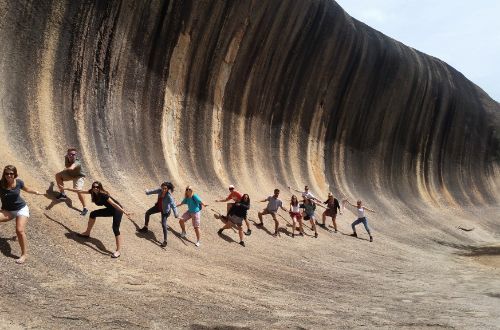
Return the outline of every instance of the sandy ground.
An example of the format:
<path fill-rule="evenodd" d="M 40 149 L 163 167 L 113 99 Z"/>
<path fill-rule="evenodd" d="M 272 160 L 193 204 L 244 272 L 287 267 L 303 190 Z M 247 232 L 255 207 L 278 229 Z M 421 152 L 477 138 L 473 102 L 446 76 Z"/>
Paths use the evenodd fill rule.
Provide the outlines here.
<path fill-rule="evenodd" d="M 348 211 L 338 218 L 340 232 L 319 228 L 319 238 L 313 238 L 311 229 L 307 229 L 308 236 L 291 238 L 288 217 L 280 218 L 283 230 L 278 238 L 271 237 L 272 220 L 268 218 L 263 229 L 254 228 L 252 235 L 246 239 L 247 247 L 239 247 L 237 232 L 226 231 L 220 236 L 216 234 L 220 224 L 209 208 L 223 209 L 225 204 L 213 204 L 202 213 L 202 247 L 195 248 L 193 227 L 188 226 L 188 239 L 180 239 L 178 223 L 170 217 L 169 245 L 166 249 L 159 246 L 162 234 L 159 217 L 153 216 L 148 235 L 137 233 L 135 229 L 143 224 L 142 214 L 153 201 L 144 196 L 144 206 L 131 207 L 135 213 L 132 221 L 124 219 L 122 225 L 124 246 L 121 259 L 111 260 L 110 253 L 115 249 L 110 219 L 99 219 L 89 241 L 74 235 L 85 228 L 86 220 L 64 202 L 56 202 L 46 197 L 29 197 L 32 215 L 28 229 L 30 244 L 30 260 L 23 266 L 16 265 L 13 260 L 19 253 L 13 222 L 0 226 L 0 263 L 4 275 L 0 279 L 0 317 L 2 327 L 81 328 L 86 327 L 109 328 L 189 328 L 194 329 L 225 328 L 355 328 L 365 326 L 371 328 L 469 328 L 493 329 L 500 327 L 500 311 L 497 306 L 500 293 L 499 245 L 485 244 L 475 246 L 457 243 L 457 238 L 477 234 L 479 227 L 471 232 L 463 232 L 451 226 L 448 233 L 433 229 L 393 234 L 375 216 L 371 222 L 375 241 L 370 243 L 365 232 L 360 227 L 358 240 L 349 236 L 353 214 Z M 255 202 L 249 218 L 254 222 L 260 205 Z M 498 214 L 499 209 L 490 209 L 491 215 Z"/>

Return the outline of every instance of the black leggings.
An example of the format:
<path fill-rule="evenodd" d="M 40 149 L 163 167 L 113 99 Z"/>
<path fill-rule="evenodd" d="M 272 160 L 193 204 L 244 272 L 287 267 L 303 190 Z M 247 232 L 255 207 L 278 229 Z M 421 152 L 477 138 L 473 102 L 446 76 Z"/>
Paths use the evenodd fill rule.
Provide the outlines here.
<path fill-rule="evenodd" d="M 114 208 L 104 208 L 102 209 L 95 210 L 91 212 L 89 217 L 95 219 L 98 217 L 111 217 L 112 215 L 113 219 L 112 228 L 115 236 L 119 236 L 120 234 L 120 226 L 123 213 L 118 210 Z"/>

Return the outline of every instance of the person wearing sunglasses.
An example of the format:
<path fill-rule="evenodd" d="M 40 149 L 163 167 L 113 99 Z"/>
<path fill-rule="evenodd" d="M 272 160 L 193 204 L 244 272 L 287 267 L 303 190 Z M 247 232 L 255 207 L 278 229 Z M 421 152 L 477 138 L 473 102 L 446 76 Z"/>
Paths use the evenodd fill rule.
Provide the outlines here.
<path fill-rule="evenodd" d="M 120 226 L 123 213 L 130 219 L 131 214 L 126 212 L 121 204 L 115 199 L 104 189 L 102 183 L 96 181 L 93 182 L 90 190 L 86 191 L 68 188 L 66 190 L 82 194 L 90 194 L 92 202 L 99 206 L 105 206 L 103 208 L 90 212 L 87 228 L 87 230 L 77 236 L 84 238 L 89 238 L 97 217 L 113 217 L 112 228 L 116 242 L 116 251 L 110 256 L 113 258 L 117 258 L 121 255 L 120 251 L 121 245 Z"/>
<path fill-rule="evenodd" d="M 197 240 L 195 244 L 196 248 L 200 246 L 200 229 L 201 211 L 202 207 L 206 207 L 209 205 L 203 203 L 197 194 L 195 194 L 191 186 L 187 186 L 185 192 L 184 198 L 180 204 L 176 205 L 178 207 L 185 204 L 188 206 L 188 210 L 183 214 L 179 220 L 179 224 L 182 230 L 181 237 L 185 239 L 186 235 L 185 222 L 191 218 L 195 232 Z"/>
<path fill-rule="evenodd" d="M 29 217 L 30 216 L 29 209 L 25 201 L 21 198 L 20 193 L 21 189 L 25 192 L 37 195 L 43 195 L 43 194 L 27 187 L 22 180 L 18 178 L 18 173 L 16 167 L 12 165 L 8 165 L 4 168 L 0 184 L 0 197 L 2 205 L 0 212 L 0 222 L 6 222 L 16 218 L 16 233 L 21 250 L 21 256 L 16 261 L 16 263 L 21 264 L 25 262 L 27 258 L 27 240 L 25 230 L 26 224 Z"/>
<path fill-rule="evenodd" d="M 362 201 L 358 200 L 356 205 L 350 203 L 348 199 L 345 199 L 343 202 L 344 205 L 347 205 L 355 208 L 356 209 L 358 218 L 351 225 L 353 232 L 354 233 L 349 236 L 358 237 L 356 231 L 355 226 L 361 223 L 363 224 L 369 236 L 370 243 L 371 242 L 373 242 L 373 238 L 369 229 L 367 219 L 365 215 L 365 210 L 373 213 L 377 213 L 374 210 L 370 209 L 365 206 L 362 205 Z"/>
<path fill-rule="evenodd" d="M 146 233 L 148 232 L 149 219 L 152 214 L 161 213 L 161 222 L 163 231 L 163 235 L 164 239 L 161 245 L 163 247 L 167 247 L 167 232 L 168 228 L 167 219 L 173 209 L 175 218 L 178 218 L 178 214 L 176 206 L 174 197 L 172 195 L 174 188 L 173 184 L 170 182 L 163 182 L 159 189 L 145 190 L 146 195 L 157 194 L 158 197 L 155 205 L 146 211 L 145 216 L 145 223 L 143 228 L 139 229 L 139 232 Z"/>
<path fill-rule="evenodd" d="M 65 157 L 65 168 L 59 172 L 55 174 L 55 179 L 60 191 L 59 195 L 56 198 L 60 200 L 66 199 L 67 197 L 64 191 L 64 181 L 73 181 L 73 189 L 82 190 L 84 185 L 85 174 L 83 172 L 82 168 L 82 164 L 77 155 L 77 150 L 74 148 L 69 148 Z M 78 197 L 81 203 L 83 208 L 80 214 L 84 217 L 88 212 L 84 196 L 80 193 L 78 193 Z"/>

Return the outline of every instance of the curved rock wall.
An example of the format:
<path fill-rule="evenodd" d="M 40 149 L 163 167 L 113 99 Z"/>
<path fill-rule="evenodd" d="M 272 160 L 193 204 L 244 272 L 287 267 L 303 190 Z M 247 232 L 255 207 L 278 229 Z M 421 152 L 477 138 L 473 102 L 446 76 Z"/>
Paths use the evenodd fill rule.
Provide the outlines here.
<path fill-rule="evenodd" d="M 0 1 L 0 75 L 2 82 L 0 89 L 0 137 L 3 141 L 4 162 L 21 163 L 49 178 L 62 166 L 61 156 L 69 144 L 81 149 L 88 172 L 95 178 L 105 177 L 124 186 L 149 180 L 157 181 L 172 177 L 177 184 L 194 183 L 207 187 L 223 186 L 230 182 L 252 192 L 263 187 L 310 184 L 318 192 L 332 191 L 376 201 L 383 197 L 417 203 L 423 201 L 463 204 L 498 204 L 500 187 L 500 106 L 461 74 L 443 62 L 406 46 L 351 18 L 333 1 L 194 1 Z"/>

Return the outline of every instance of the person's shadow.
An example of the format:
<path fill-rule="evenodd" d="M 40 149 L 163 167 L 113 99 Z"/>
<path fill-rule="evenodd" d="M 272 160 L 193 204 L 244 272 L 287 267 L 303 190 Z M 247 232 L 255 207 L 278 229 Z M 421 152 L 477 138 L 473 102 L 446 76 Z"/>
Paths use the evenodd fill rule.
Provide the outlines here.
<path fill-rule="evenodd" d="M 78 236 L 78 233 L 72 230 L 64 224 L 56 220 L 45 213 L 44 212 L 45 217 L 61 226 L 66 229 L 67 233 L 64 235 L 69 239 L 73 240 L 78 243 L 90 248 L 104 255 L 108 255 L 112 253 L 111 251 L 107 250 L 103 243 L 99 240 L 95 238 L 91 237 L 86 238 Z"/>
<path fill-rule="evenodd" d="M 14 236 L 10 238 L 6 238 L 0 237 L 0 251 L 3 255 L 7 257 L 16 259 L 19 258 L 19 257 L 13 254 L 12 253 L 12 249 L 8 241 L 16 241 L 16 236 Z"/>
<path fill-rule="evenodd" d="M 72 205 L 72 200 L 68 198 L 60 200 L 57 199 L 57 195 L 59 194 L 59 191 L 55 191 L 54 188 L 54 182 L 51 182 L 49 187 L 46 191 L 45 195 L 44 196 L 50 200 L 51 200 L 51 203 L 44 209 L 49 210 L 50 210 L 56 205 L 64 202 L 68 207 L 72 209 L 80 212 L 81 210 L 77 208 Z"/>
<path fill-rule="evenodd" d="M 129 219 L 132 223 L 136 229 L 135 233 L 138 238 L 145 239 L 151 242 L 155 245 L 161 247 L 161 242 L 157 239 L 155 234 L 151 231 L 149 229 L 147 233 L 143 233 L 138 230 L 142 228 L 134 221 L 135 220 Z M 168 232 L 169 231 L 181 241 L 182 241 L 184 245 L 187 245 L 185 241 L 181 236 L 179 232 L 175 231 L 169 224 L 168 228 Z"/>
<path fill-rule="evenodd" d="M 264 225 L 265 224 L 260 225 L 260 223 L 253 219 L 247 219 L 250 221 L 254 223 L 254 227 L 260 230 L 262 230 L 264 231 L 271 236 L 274 236 L 274 233 L 267 229 Z M 279 231 L 278 232 L 279 234 Z"/>

